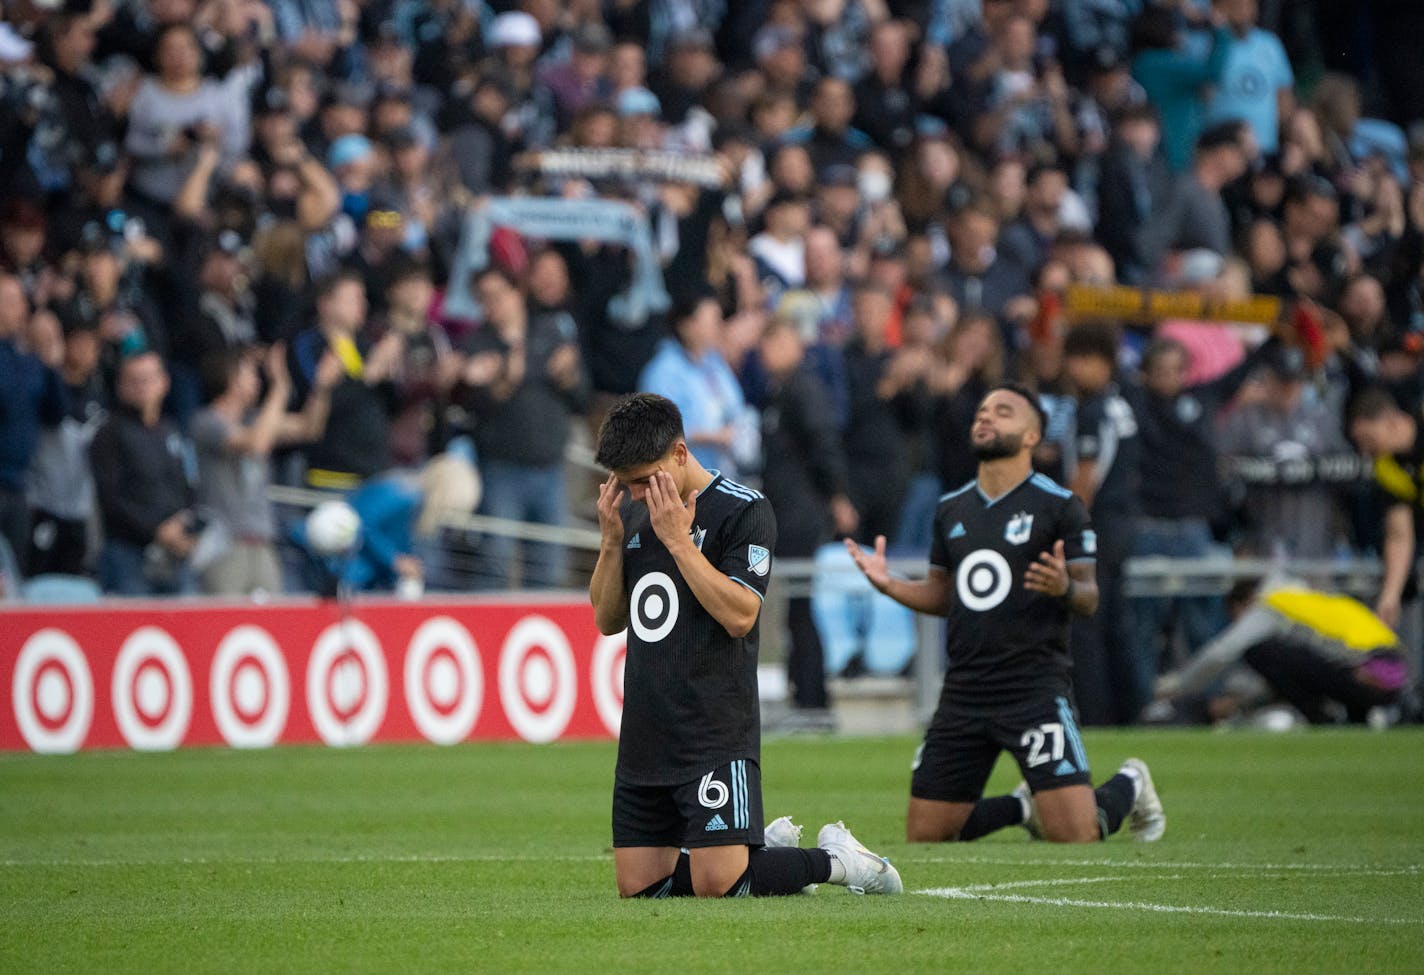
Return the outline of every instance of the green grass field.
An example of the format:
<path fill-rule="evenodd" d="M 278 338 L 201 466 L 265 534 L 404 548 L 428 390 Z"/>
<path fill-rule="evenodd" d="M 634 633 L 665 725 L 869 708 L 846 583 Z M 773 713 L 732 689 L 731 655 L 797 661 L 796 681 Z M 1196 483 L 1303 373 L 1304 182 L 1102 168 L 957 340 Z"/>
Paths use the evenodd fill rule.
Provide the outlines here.
<path fill-rule="evenodd" d="M 826 885 L 814 896 L 752 901 L 620 901 L 614 896 L 608 818 L 613 745 L 289 748 L 261 752 L 91 753 L 70 757 L 0 756 L 0 972 L 731 972 L 1291 972 L 1424 972 L 1424 732 L 1412 729 L 1384 733 L 1320 731 L 1276 736 L 1201 732 L 1090 733 L 1086 742 L 1100 776 L 1133 753 L 1150 761 L 1169 816 L 1166 838 L 1148 847 L 1121 836 L 1096 846 L 1056 847 L 1029 842 L 1018 828 L 964 846 L 907 846 L 901 839 L 911 739 L 769 740 L 763 754 L 767 816 L 790 812 L 811 835 L 827 819 L 843 818 L 863 840 L 898 864 L 908 893 L 900 898 L 860 898 Z M 992 786 L 1010 789 L 1017 776 L 1001 761 Z"/>

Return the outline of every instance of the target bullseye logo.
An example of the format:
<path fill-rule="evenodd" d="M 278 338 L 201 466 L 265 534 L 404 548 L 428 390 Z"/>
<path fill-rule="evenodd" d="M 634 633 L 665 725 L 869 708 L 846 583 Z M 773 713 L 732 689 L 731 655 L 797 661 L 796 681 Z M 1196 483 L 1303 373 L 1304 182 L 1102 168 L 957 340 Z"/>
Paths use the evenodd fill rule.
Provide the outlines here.
<path fill-rule="evenodd" d="M 591 690 L 596 709 L 606 729 L 616 737 L 620 734 L 623 705 L 624 671 L 627 649 L 626 632 L 602 637 L 594 645 L 590 674 Z"/>
<path fill-rule="evenodd" d="M 515 625 L 505 639 L 499 662 L 499 682 L 500 696 L 506 716 L 514 729 L 524 740 L 541 743 L 555 740 L 563 733 L 573 713 L 577 695 L 577 676 L 574 657 L 567 638 L 559 626 L 543 616 L 528 616 Z"/>
<path fill-rule="evenodd" d="M 357 619 L 330 625 L 318 636 L 308 663 L 306 678 L 307 707 L 314 727 L 327 744 L 337 746 L 364 744 L 373 736 L 385 717 L 389 692 L 388 674 L 380 642 L 370 628 Z"/>
<path fill-rule="evenodd" d="M 59 629 L 47 628 L 34 633 L 20 650 L 12 677 L 12 705 L 19 731 L 30 748 L 37 753 L 73 753 L 81 747 L 91 726 L 95 702 L 92 675 L 82 650 L 73 638 Z"/>
<path fill-rule="evenodd" d="M 112 702 L 116 724 L 130 746 L 138 750 L 172 750 L 181 744 L 190 724 L 193 706 L 192 678 L 186 659 L 176 641 L 163 629 L 153 626 L 143 626 L 136 630 L 123 643 L 116 659 L 111 686 Z"/>
<path fill-rule="evenodd" d="M 290 680 L 285 659 L 272 636 L 263 627 L 247 624 L 236 627 L 224 637 L 217 650 L 211 667 L 209 688 L 212 713 L 219 731 L 228 744 L 237 748 L 261 748 L 276 744 L 285 728 L 290 706 Z"/>
<path fill-rule="evenodd" d="M 668 574 L 660 571 L 646 574 L 636 584 L 630 598 L 630 624 L 636 635 L 646 643 L 655 643 L 665 638 L 675 626 L 679 611 L 679 595 L 675 584 Z"/>
<path fill-rule="evenodd" d="M 447 745 L 465 740 L 474 728 L 482 707 L 484 691 L 482 662 L 476 644 L 464 626 L 448 616 L 437 616 L 426 621 L 413 634 L 407 648 L 404 664 L 404 689 L 407 708 L 420 733 L 432 743 Z"/>
<path fill-rule="evenodd" d="M 981 612 L 991 609 L 1002 603 L 1009 593 L 1013 582 L 1011 568 L 1003 555 L 993 549 L 980 549 L 967 556 L 959 565 L 956 576 L 956 588 L 961 603 L 970 610 Z"/>

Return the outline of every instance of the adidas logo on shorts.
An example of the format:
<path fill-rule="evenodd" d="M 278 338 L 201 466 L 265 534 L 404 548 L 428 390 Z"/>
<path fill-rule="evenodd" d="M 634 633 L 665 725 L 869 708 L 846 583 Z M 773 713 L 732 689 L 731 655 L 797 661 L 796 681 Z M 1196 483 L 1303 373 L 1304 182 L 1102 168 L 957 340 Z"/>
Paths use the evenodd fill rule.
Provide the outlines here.
<path fill-rule="evenodd" d="M 719 814 L 715 814 L 707 824 L 704 831 L 716 831 L 727 830 L 727 826 Z"/>

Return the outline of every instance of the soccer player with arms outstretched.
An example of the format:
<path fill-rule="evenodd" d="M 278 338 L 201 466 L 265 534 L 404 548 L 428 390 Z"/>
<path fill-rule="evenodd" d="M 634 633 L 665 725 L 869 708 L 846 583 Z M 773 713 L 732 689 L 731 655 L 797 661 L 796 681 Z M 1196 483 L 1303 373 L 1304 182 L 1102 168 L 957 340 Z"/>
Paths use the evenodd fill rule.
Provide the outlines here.
<path fill-rule="evenodd" d="M 1093 842 L 1114 833 L 1126 818 L 1139 841 L 1160 838 L 1166 821 L 1146 764 L 1132 758 L 1095 792 L 1072 704 L 1068 634 L 1070 614 L 1089 615 L 1096 611 L 1095 539 L 1085 507 L 1075 495 L 1032 468 L 1031 453 L 1043 436 L 1044 415 L 1031 390 L 1008 382 L 992 389 L 978 405 L 970 440 L 979 462 L 975 480 L 943 496 L 936 511 L 928 577 L 914 582 L 890 575 L 882 536 L 871 553 L 847 541 L 854 560 L 876 589 L 917 612 L 947 616 L 947 667 L 940 702 L 915 761 L 907 817 L 907 839 L 912 842 L 969 841 L 1009 825 L 1024 825 L 1034 837 L 1060 842 Z M 984 799 L 983 791 L 1001 749 L 1011 751 L 1026 780 L 1013 794 Z"/>
<path fill-rule="evenodd" d="M 760 721 L 757 685 L 758 621 L 769 577 L 776 530 L 771 505 L 762 494 L 702 467 L 688 448 L 679 410 L 669 399 L 638 393 L 614 406 L 599 432 L 596 459 L 612 473 L 601 487 L 598 508 L 602 545 L 589 588 L 598 630 L 607 635 L 627 629 L 623 711 L 613 801 L 613 831 L 617 888 L 623 897 L 780 895 L 829 881 L 860 893 L 900 893 L 902 881 L 888 861 L 866 850 L 840 822 L 822 827 L 816 848 L 798 848 L 799 829 L 783 816 L 764 830 L 760 786 Z"/>

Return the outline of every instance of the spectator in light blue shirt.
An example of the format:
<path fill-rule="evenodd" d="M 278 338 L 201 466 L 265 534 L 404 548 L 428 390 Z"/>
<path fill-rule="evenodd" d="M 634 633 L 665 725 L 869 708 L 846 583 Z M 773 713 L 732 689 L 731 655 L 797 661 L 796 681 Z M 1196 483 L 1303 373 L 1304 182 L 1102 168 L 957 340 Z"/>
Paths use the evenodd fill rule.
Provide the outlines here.
<path fill-rule="evenodd" d="M 1293 92 L 1294 74 L 1281 42 L 1275 34 L 1256 26 L 1258 0 L 1220 0 L 1218 7 L 1225 16 L 1232 38 L 1218 85 L 1207 105 L 1206 124 L 1239 119 L 1248 122 L 1263 155 L 1273 154 L 1278 150 L 1280 121 L 1289 115 L 1294 106 Z"/>
<path fill-rule="evenodd" d="M 672 309 L 673 337 L 665 338 L 639 377 L 638 391 L 658 393 L 672 400 L 682 413 L 688 445 L 701 465 L 734 478 L 741 475 L 759 454 L 759 429 L 754 412 L 747 406 L 739 382 L 720 351 L 722 316 L 716 299 L 709 294 L 698 293 L 679 300 Z"/>

